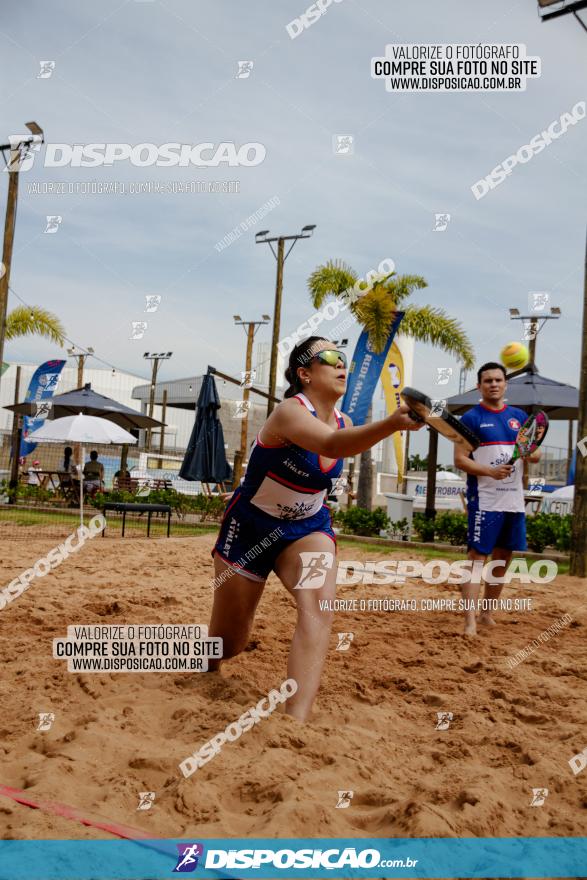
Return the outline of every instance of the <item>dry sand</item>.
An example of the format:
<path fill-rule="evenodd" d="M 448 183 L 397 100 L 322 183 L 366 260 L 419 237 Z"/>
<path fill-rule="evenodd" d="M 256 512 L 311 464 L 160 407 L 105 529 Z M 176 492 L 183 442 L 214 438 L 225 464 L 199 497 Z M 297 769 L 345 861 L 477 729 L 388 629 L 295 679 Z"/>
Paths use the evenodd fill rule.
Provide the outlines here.
<path fill-rule="evenodd" d="M 222 673 L 74 674 L 52 656 L 52 638 L 65 635 L 66 625 L 96 623 L 207 623 L 211 604 L 212 537 L 122 540 L 112 535 L 93 540 L 0 612 L 2 664 L 0 738 L 3 784 L 25 789 L 33 796 L 60 801 L 162 837 L 274 837 L 583 836 L 587 817 L 587 771 L 573 776 L 567 760 L 587 746 L 586 583 L 563 575 L 545 587 L 505 587 L 504 596 L 534 596 L 535 611 L 500 613 L 498 627 L 483 631 L 474 643 L 461 637 L 461 616 L 453 613 L 337 613 L 322 684 L 312 720 L 304 725 L 277 712 L 245 734 L 187 780 L 181 776 L 177 764 L 286 678 L 286 657 L 295 619 L 294 603 L 274 575 L 268 581 L 248 651 L 224 665 Z M 104 838 L 104 832 L 0 799 L 0 838 Z M 2 586 L 56 543 L 44 533 L 43 538 L 2 540 Z M 453 588 L 413 583 L 403 586 L 339 587 L 340 597 L 447 596 Z M 567 612 L 574 621 L 513 670 L 504 662 Z M 358 546 L 341 550 L 341 559 L 390 559 L 389 554 L 366 552 Z M 350 652 L 336 651 L 336 631 L 355 632 Z M 157 792 L 151 811 L 137 811 L 139 791 Z M 51 731 L 36 732 L 39 712 L 56 713 Z M 550 789 L 544 807 L 530 807 L 532 788 Z M 455 715 L 449 730 L 436 730 L 438 711 L 450 711 Z M 338 790 L 354 791 L 350 808 L 336 809 Z"/>

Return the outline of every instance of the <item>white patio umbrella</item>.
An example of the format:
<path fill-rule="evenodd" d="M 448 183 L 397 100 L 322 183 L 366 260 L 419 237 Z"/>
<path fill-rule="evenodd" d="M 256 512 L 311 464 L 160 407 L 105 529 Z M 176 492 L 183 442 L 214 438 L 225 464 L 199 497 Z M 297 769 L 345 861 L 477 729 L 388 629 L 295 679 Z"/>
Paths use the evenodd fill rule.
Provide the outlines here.
<path fill-rule="evenodd" d="M 75 416 L 68 416 L 52 420 L 45 420 L 44 425 L 29 435 L 27 439 L 36 442 L 51 442 L 58 443 L 69 442 L 82 444 L 82 468 L 85 457 L 84 443 L 117 445 L 126 444 L 134 444 L 138 442 L 135 437 L 110 420 L 80 413 Z M 80 475 L 80 521 L 83 526 L 83 471 Z"/>
<path fill-rule="evenodd" d="M 438 471 L 436 474 L 436 478 L 437 482 L 459 481 L 461 478 L 456 474 L 450 471 Z"/>
<path fill-rule="evenodd" d="M 574 499 L 575 491 L 574 485 L 567 485 L 553 491 L 548 497 L 552 498 L 556 498 L 560 500 L 570 500 Z"/>

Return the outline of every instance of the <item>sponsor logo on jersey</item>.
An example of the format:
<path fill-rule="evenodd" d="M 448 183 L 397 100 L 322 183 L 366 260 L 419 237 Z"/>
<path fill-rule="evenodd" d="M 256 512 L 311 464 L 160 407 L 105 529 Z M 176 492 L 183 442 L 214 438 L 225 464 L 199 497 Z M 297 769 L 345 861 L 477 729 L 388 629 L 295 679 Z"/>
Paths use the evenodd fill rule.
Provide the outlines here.
<path fill-rule="evenodd" d="M 518 431 L 519 430 L 521 426 L 519 421 L 515 418 L 511 418 L 508 420 L 508 424 L 511 429 L 514 430 Z"/>

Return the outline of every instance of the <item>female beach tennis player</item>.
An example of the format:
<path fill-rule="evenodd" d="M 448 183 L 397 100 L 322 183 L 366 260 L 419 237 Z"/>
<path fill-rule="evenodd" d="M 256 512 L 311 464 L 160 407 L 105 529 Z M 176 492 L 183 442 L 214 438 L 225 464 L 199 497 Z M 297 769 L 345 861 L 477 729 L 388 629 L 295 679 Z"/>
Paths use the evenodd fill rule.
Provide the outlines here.
<path fill-rule="evenodd" d="M 243 481 L 228 502 L 213 553 L 215 565 L 215 589 L 209 636 L 223 638 L 223 659 L 231 658 L 245 649 L 251 632 L 255 611 L 269 573 L 273 570 L 297 602 L 297 621 L 289 654 L 287 678 L 296 680 L 299 689 L 288 699 L 285 712 L 301 720 L 307 720 L 317 691 L 328 646 L 333 613 L 320 609 L 319 600 L 334 599 L 336 587 L 336 542 L 326 498 L 343 469 L 343 459 L 363 452 L 395 431 L 423 427 L 411 418 L 405 405 L 387 418 L 354 428 L 351 419 L 334 407 L 346 388 L 346 356 L 323 337 L 309 337 L 293 349 L 285 375 L 289 384 L 284 401 L 277 405 L 257 435 Z M 209 670 L 219 669 L 220 660 L 210 661 Z"/>

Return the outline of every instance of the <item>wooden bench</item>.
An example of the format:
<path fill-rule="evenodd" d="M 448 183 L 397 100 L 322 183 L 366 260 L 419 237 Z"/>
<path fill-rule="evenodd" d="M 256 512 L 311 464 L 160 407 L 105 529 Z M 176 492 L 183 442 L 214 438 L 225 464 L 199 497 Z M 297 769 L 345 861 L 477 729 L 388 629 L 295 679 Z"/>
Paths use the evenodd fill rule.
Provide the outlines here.
<path fill-rule="evenodd" d="M 122 537 L 124 537 L 125 531 L 125 522 L 127 512 L 131 512 L 142 513 L 147 512 L 148 516 L 147 537 L 150 537 L 150 531 L 151 517 L 153 513 L 167 513 L 167 537 L 170 537 L 170 527 L 171 513 L 172 509 L 170 505 L 158 504 L 125 503 L 121 502 L 108 502 L 103 505 L 102 512 L 106 520 L 106 511 L 122 512 L 123 516 L 122 523 Z M 106 526 L 102 532 L 102 537 L 104 537 Z"/>

